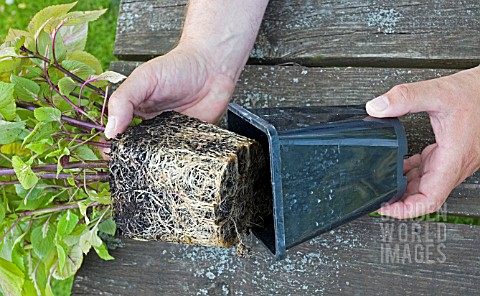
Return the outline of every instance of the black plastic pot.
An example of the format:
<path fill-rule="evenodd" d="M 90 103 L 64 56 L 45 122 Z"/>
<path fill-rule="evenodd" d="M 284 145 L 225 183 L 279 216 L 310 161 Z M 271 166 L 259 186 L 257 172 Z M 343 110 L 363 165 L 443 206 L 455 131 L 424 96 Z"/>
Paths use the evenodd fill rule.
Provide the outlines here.
<path fill-rule="evenodd" d="M 272 108 L 248 110 L 232 103 L 228 109 L 228 129 L 237 133 L 254 139 L 260 142 L 269 160 L 271 184 L 273 215 L 265 218 L 263 227 L 254 229 L 255 234 L 278 259 L 284 258 L 287 249 L 379 208 L 383 203 L 398 200 L 406 190 L 406 179 L 403 175 L 403 160 L 407 150 L 407 142 L 404 130 L 399 120 L 395 118 L 379 119 L 369 117 L 362 106 L 287 108 Z"/>

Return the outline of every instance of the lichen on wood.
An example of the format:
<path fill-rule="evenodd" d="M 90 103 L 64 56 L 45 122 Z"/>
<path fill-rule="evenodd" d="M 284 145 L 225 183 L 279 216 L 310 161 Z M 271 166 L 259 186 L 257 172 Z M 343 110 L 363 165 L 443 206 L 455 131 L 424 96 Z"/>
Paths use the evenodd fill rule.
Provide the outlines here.
<path fill-rule="evenodd" d="M 240 244 L 251 227 L 262 223 L 262 219 L 271 208 L 270 185 L 268 177 L 266 161 L 260 143 L 207 123 L 170 111 L 162 114 L 135 127 L 131 127 L 123 134 L 113 140 L 110 158 L 110 178 L 111 192 L 114 202 L 115 217 L 120 233 L 126 237 L 145 240 L 157 240 L 207 246 L 229 247 Z"/>

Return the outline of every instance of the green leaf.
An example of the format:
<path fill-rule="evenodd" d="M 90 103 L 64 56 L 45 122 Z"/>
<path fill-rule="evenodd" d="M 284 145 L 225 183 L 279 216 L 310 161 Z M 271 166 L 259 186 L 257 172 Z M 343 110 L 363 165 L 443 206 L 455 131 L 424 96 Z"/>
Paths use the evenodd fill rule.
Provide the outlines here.
<path fill-rule="evenodd" d="M 51 137 L 49 138 L 41 139 L 35 142 L 27 144 L 25 147 L 30 150 L 38 154 L 43 154 L 48 148 L 52 146 L 54 142 L 52 138 Z"/>
<path fill-rule="evenodd" d="M 35 188 L 27 190 L 23 188 L 24 187 L 20 184 L 16 184 L 14 185 L 16 193 L 16 194 L 23 199 L 27 198 L 27 194 L 28 196 L 28 200 L 36 200 L 40 198 L 43 194 L 45 190 L 45 188 L 44 187 L 36 186 Z"/>
<path fill-rule="evenodd" d="M 47 265 L 41 260 L 37 260 L 40 261 L 34 260 L 33 263 L 36 268 L 38 265 L 37 271 L 35 274 L 31 274 L 31 279 L 33 280 L 34 286 L 36 290 L 36 293 L 31 295 L 39 295 L 44 296 L 45 294 L 45 288 L 47 285 L 48 276 L 50 272 L 49 268 L 45 266 Z"/>
<path fill-rule="evenodd" d="M 107 11 L 107 9 L 100 9 L 102 10 L 86 11 L 80 11 L 70 12 L 66 14 L 65 19 L 67 19 L 65 26 L 74 26 L 93 21 L 97 19 Z"/>
<path fill-rule="evenodd" d="M 69 247 L 73 247 L 74 245 L 78 245 L 81 236 L 87 228 L 86 224 L 80 223 L 73 231 L 71 234 L 63 238 L 63 242 L 67 244 Z"/>
<path fill-rule="evenodd" d="M 48 200 L 49 199 L 41 197 L 43 198 L 31 199 L 27 199 L 26 202 L 21 202 L 19 206 L 16 209 L 16 211 L 23 211 L 36 210 L 44 206 L 45 206 L 46 202 L 48 202 Z"/>
<path fill-rule="evenodd" d="M 53 291 L 50 285 L 47 285 L 45 288 L 45 296 L 56 296 L 53 293 Z"/>
<path fill-rule="evenodd" d="M 61 271 L 64 268 L 66 259 L 67 258 L 68 246 L 64 243 L 61 241 L 60 241 L 56 243 L 57 255 L 59 263 L 57 269 L 58 267 Z"/>
<path fill-rule="evenodd" d="M 69 210 L 61 216 L 57 226 L 57 234 L 61 237 L 65 237 L 65 236 L 70 234 L 76 226 L 80 218 Z"/>
<path fill-rule="evenodd" d="M 14 92 L 14 84 L 8 83 L 7 83 L 0 81 L 0 113 L 3 117 L 5 119 L 9 121 L 11 121 L 15 118 L 16 112 L 16 106 L 13 94 Z"/>
<path fill-rule="evenodd" d="M 14 296 L 17 295 L 21 295 L 22 288 L 24 283 L 24 279 L 25 277 L 23 273 L 15 264 L 4 259 L 0 257 L 0 284 L 5 294 Z"/>
<path fill-rule="evenodd" d="M 4 203 L 0 203 L 0 225 L 2 224 L 5 217 L 5 208 L 3 204 Z"/>
<path fill-rule="evenodd" d="M 38 48 L 39 54 L 53 61 L 52 39 L 51 39 L 50 35 L 43 31 L 39 34 L 38 38 Z M 67 53 L 67 50 L 60 35 L 55 38 L 55 57 L 57 61 L 63 61 Z M 37 61 L 37 65 L 41 66 L 43 65 L 43 61 Z"/>
<path fill-rule="evenodd" d="M 15 58 L 19 56 L 19 49 L 25 42 L 25 37 L 20 36 L 7 41 L 0 46 L 0 73 L 8 73 L 17 70 L 23 62 L 22 59 Z"/>
<path fill-rule="evenodd" d="M 109 217 L 108 219 L 100 223 L 98 228 L 100 229 L 98 230 L 109 235 L 114 236 L 116 232 L 116 224 L 112 217 Z"/>
<path fill-rule="evenodd" d="M 45 156 L 46 158 L 55 157 L 55 156 L 59 158 L 65 155 L 70 155 L 70 152 L 68 148 L 66 147 L 61 148 L 60 146 L 60 148 L 56 150 L 51 152 Z"/>
<path fill-rule="evenodd" d="M 17 140 L 19 136 L 24 130 L 25 126 L 25 122 L 9 122 L 2 120 L 0 120 L 0 145 L 3 145 L 12 143 L 16 140 Z"/>
<path fill-rule="evenodd" d="M 22 296 L 26 296 L 35 295 L 37 294 L 37 291 L 35 289 L 35 287 L 33 281 L 30 279 L 26 279 L 24 285 L 23 284 Z"/>
<path fill-rule="evenodd" d="M 12 263 L 13 263 L 23 272 L 25 272 L 25 263 L 24 259 L 25 257 L 26 251 L 24 248 L 24 246 L 17 243 L 15 243 L 12 252 Z M 23 235 L 22 233 L 20 240 L 23 241 L 23 237 L 25 233 Z M 19 239 L 15 240 L 19 242 Z"/>
<path fill-rule="evenodd" d="M 76 26 L 84 24 L 97 19 L 107 11 L 107 8 L 102 10 L 88 11 L 78 11 L 70 12 L 64 15 L 59 16 L 48 21 L 44 28 L 47 33 L 51 34 L 57 29 L 61 26 Z"/>
<path fill-rule="evenodd" d="M 30 154 L 27 150 L 22 147 L 21 143 L 16 142 L 12 143 L 3 145 L 0 146 L 0 152 L 4 154 L 10 155 L 25 156 L 29 156 Z"/>
<path fill-rule="evenodd" d="M 64 95 L 68 95 L 77 87 L 77 83 L 71 78 L 69 77 L 65 77 L 61 79 L 60 79 L 58 83 L 58 86 L 61 94 Z"/>
<path fill-rule="evenodd" d="M 3 58 L 0 58 L 0 73 L 9 73 L 19 68 L 22 63 L 22 59 L 18 59 L 7 57 Z"/>
<path fill-rule="evenodd" d="M 90 224 L 90 221 L 86 212 L 87 212 L 88 206 L 86 202 L 78 202 L 78 207 L 81 214 L 84 218 L 87 225 Z"/>
<path fill-rule="evenodd" d="M 77 187 L 77 185 L 76 185 L 74 177 L 72 176 L 73 177 L 68 177 L 67 180 L 68 184 L 73 187 Z"/>
<path fill-rule="evenodd" d="M 73 151 L 75 155 L 79 158 L 83 160 L 98 160 L 99 158 L 92 150 L 90 147 L 86 146 L 80 146 L 73 150 Z"/>
<path fill-rule="evenodd" d="M 84 232 L 80 237 L 78 245 L 79 245 L 81 249 L 84 254 L 88 254 L 88 253 L 91 248 L 92 244 L 91 245 L 92 236 L 92 232 L 88 230 Z"/>
<path fill-rule="evenodd" d="M 109 205 L 112 204 L 112 199 L 110 194 L 108 190 L 106 189 L 104 189 L 100 192 L 93 190 L 87 190 L 87 194 L 89 195 L 89 199 L 93 202 L 99 202 L 105 205 Z"/>
<path fill-rule="evenodd" d="M 64 280 L 72 276 L 77 272 L 80 267 L 82 263 L 83 259 L 82 249 L 77 245 L 75 245 L 72 249 L 68 255 L 68 260 L 65 261 L 65 264 L 63 268 L 56 268 L 53 274 L 54 278 L 58 279 L 59 280 Z"/>
<path fill-rule="evenodd" d="M 98 233 L 98 229 L 94 228 L 95 229 L 85 231 L 80 237 L 79 244 L 84 254 L 88 253 L 92 246 L 94 247 L 98 247 L 103 243 L 101 239 L 99 238 Z"/>
<path fill-rule="evenodd" d="M 94 247 L 94 249 L 99 257 L 104 260 L 112 260 L 115 258 L 111 256 L 108 251 L 105 244 L 103 242 L 102 245 L 98 246 L 99 247 Z"/>
<path fill-rule="evenodd" d="M 23 162 L 20 157 L 16 156 L 12 156 L 12 165 L 16 174 L 18 179 L 23 187 L 23 188 L 28 189 L 29 189 L 38 183 L 38 178 L 32 170 L 30 166 Z"/>
<path fill-rule="evenodd" d="M 41 107 L 34 110 L 34 115 L 37 120 L 41 122 L 51 122 L 60 121 L 62 115 L 61 111 L 55 108 L 51 107 Z"/>
<path fill-rule="evenodd" d="M 0 59 L 7 58 L 15 58 L 19 56 L 19 55 L 14 47 L 5 47 L 0 49 Z"/>
<path fill-rule="evenodd" d="M 74 74 L 82 78 L 83 79 L 87 79 L 89 75 L 91 75 L 95 73 L 95 72 L 91 67 L 86 64 L 85 63 L 74 60 L 63 60 L 62 63 L 62 67 Z"/>
<path fill-rule="evenodd" d="M 33 17 L 28 26 L 28 31 L 32 34 L 38 36 L 38 31 L 42 29 L 51 21 L 57 17 L 64 15 L 74 7 L 78 2 L 71 2 L 73 3 L 65 4 L 48 6 L 40 11 Z"/>
<path fill-rule="evenodd" d="M 18 56 L 20 47 L 25 43 L 25 36 L 18 36 L 16 37 L 15 37 L 10 40 L 8 40 L 0 46 L 0 51 L 7 48 L 13 48 L 15 53 L 14 57 L 17 56 Z"/>
<path fill-rule="evenodd" d="M 55 94 L 53 97 L 53 102 L 56 108 L 57 108 L 63 112 L 64 114 L 69 111 L 72 111 L 74 108 L 66 101 L 61 97 L 59 95 Z M 79 98 L 74 98 L 73 96 L 69 96 L 69 99 L 75 101 Z"/>
<path fill-rule="evenodd" d="M 38 122 L 33 130 L 24 138 L 23 143 L 22 145 L 26 145 L 26 144 L 34 141 L 38 141 L 38 140 L 51 138 L 51 136 L 55 131 L 55 124 L 59 125 L 58 124 L 53 122 L 48 123 L 44 122 Z"/>
<path fill-rule="evenodd" d="M 26 71 L 22 77 L 23 77 L 29 80 L 37 79 L 44 75 L 43 71 L 38 67 L 32 66 L 25 66 L 24 68 L 27 70 L 28 70 L 28 72 Z M 44 82 L 44 84 L 46 84 L 48 88 L 49 90 L 50 88 L 50 87 L 47 82 Z"/>
<path fill-rule="evenodd" d="M 40 92 L 40 86 L 33 81 L 32 80 L 21 77 L 15 75 L 11 75 L 10 79 L 12 83 L 15 83 L 14 90 L 14 92 L 21 100 L 29 102 L 33 102 L 33 101 L 37 100 L 39 92 Z"/>
<path fill-rule="evenodd" d="M 91 78 L 92 81 L 107 81 L 111 83 L 118 83 L 123 80 L 127 78 L 125 75 L 112 71 L 107 71 L 99 75 L 93 75 Z"/>
<path fill-rule="evenodd" d="M 44 229 L 44 225 L 40 225 L 32 230 L 30 237 L 34 253 L 41 259 L 43 259 L 55 248 L 54 241 L 55 233 L 52 228 L 52 225 L 47 225 L 47 229 Z"/>
<path fill-rule="evenodd" d="M 20 37 L 31 38 L 34 36 L 28 32 L 23 30 L 15 29 L 10 28 L 5 39 L 6 42 L 13 41 Z"/>
<path fill-rule="evenodd" d="M 102 66 L 100 62 L 96 57 L 89 53 L 81 50 L 77 50 L 73 52 L 67 57 L 68 60 L 72 60 L 80 62 L 87 65 L 88 66 L 95 71 L 93 74 L 101 74 L 103 71 Z"/>
<path fill-rule="evenodd" d="M 67 53 L 70 54 L 76 51 L 80 50 L 80 51 L 85 49 L 87 39 L 88 35 L 88 22 L 80 25 L 74 26 L 65 26 L 60 29 L 58 33 L 62 38 L 65 45 L 67 49 Z"/>

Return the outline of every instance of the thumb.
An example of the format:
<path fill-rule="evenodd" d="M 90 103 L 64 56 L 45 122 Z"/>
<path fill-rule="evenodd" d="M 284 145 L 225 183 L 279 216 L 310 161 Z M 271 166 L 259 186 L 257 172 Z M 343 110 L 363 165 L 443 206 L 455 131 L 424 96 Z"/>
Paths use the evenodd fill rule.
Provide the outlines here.
<path fill-rule="evenodd" d="M 147 96 L 146 91 L 147 87 L 144 86 L 146 80 L 134 72 L 120 86 L 111 96 L 108 103 L 108 121 L 104 133 L 107 138 L 114 138 L 117 134 L 122 133 L 128 128 L 133 118 L 135 107 L 139 105 Z"/>
<path fill-rule="evenodd" d="M 104 133 L 107 138 L 114 138 L 117 134 L 122 133 L 127 129 L 131 122 L 133 118 L 133 105 L 128 99 L 128 97 L 113 94 L 109 101 L 108 106 L 108 119 L 106 127 Z"/>
<path fill-rule="evenodd" d="M 435 86 L 434 80 L 421 82 L 397 85 L 384 94 L 366 103 L 366 109 L 368 114 L 375 117 L 395 117 L 404 115 L 408 113 L 427 112 L 438 110 L 439 99 L 438 101 L 440 95 L 438 86 Z"/>

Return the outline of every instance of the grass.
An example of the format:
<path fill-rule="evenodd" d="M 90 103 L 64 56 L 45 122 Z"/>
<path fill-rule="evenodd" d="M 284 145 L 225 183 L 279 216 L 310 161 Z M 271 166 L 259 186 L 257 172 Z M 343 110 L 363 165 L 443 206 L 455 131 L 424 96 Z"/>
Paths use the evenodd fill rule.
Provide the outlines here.
<path fill-rule="evenodd" d="M 101 62 L 104 69 L 108 69 L 109 63 L 116 60 L 113 54 L 113 48 L 115 36 L 115 29 L 117 21 L 120 0 L 79 0 L 73 10 L 94 10 L 108 8 L 107 12 L 97 20 L 90 24 L 86 50 L 98 58 Z M 2 42 L 7 33 L 9 28 L 22 29 L 26 29 L 31 17 L 44 7 L 57 4 L 69 3 L 74 1 L 60 0 L 28 1 L 23 0 L 0 0 L 0 41 Z"/>
<path fill-rule="evenodd" d="M 90 24 L 86 50 L 98 58 L 102 64 L 103 69 L 108 69 L 110 62 L 117 60 L 113 54 L 113 49 L 115 37 L 115 32 L 118 14 L 120 0 L 80 0 L 73 10 L 94 10 L 108 8 L 108 11 L 99 19 Z M 10 28 L 21 29 L 26 29 L 31 18 L 44 7 L 57 4 L 69 3 L 74 1 L 56 0 L 30 1 L 21 0 L 0 0 L 0 43 L 3 43 L 4 38 Z M 54 280 L 52 283 L 53 293 L 58 296 L 70 295 L 74 277 L 63 281 L 58 281 Z"/>

